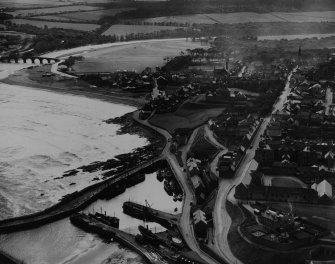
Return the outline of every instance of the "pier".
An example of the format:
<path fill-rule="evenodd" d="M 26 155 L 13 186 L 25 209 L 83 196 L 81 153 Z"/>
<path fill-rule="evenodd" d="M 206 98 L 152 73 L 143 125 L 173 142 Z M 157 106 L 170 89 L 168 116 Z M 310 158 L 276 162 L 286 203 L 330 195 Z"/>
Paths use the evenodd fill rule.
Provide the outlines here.
<path fill-rule="evenodd" d="M 149 263 L 156 264 L 166 264 L 167 262 L 163 260 L 161 256 L 157 254 L 158 253 L 149 247 L 136 242 L 135 237 L 125 232 L 105 224 L 87 215 L 83 214 L 74 214 L 70 219 L 72 224 L 87 231 L 96 233 L 102 237 L 110 240 L 114 240 L 127 247 L 133 250 L 139 254 L 146 259 Z"/>
<path fill-rule="evenodd" d="M 105 190 L 117 184 L 127 182 L 134 177 L 138 175 L 139 172 L 148 168 L 162 159 L 159 155 L 158 157 L 140 165 L 135 168 L 127 170 L 106 180 L 87 187 L 78 192 L 75 192 L 66 196 L 67 197 L 53 206 L 46 209 L 40 212 L 28 215 L 7 219 L 0 221 L 0 233 L 8 233 L 33 228 L 65 218 L 76 212 L 83 209 L 91 203 L 98 199 Z"/>

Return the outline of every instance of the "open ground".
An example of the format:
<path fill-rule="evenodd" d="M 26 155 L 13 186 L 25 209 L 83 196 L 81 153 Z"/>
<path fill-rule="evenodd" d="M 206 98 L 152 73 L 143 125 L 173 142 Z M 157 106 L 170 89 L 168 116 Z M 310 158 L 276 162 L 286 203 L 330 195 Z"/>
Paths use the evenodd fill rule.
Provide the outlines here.
<path fill-rule="evenodd" d="M 169 39 L 171 40 L 151 41 L 143 41 L 128 43 L 115 43 L 118 44 L 107 48 L 84 52 L 76 55 L 80 55 L 84 57 L 83 61 L 76 62 L 73 69 L 77 72 L 105 72 L 129 70 L 141 71 L 147 67 L 151 67 L 162 66 L 164 63 L 164 58 L 178 55 L 181 51 L 185 51 L 187 49 L 192 49 L 201 47 L 201 43 L 197 42 L 186 41 L 185 39 Z"/>

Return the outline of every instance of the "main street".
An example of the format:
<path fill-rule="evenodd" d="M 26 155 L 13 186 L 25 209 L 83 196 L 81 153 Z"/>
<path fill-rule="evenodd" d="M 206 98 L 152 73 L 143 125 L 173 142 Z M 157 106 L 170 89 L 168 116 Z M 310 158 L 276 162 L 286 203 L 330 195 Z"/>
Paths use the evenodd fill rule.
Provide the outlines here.
<path fill-rule="evenodd" d="M 239 264 L 243 263 L 237 259 L 234 255 L 231 250 L 227 239 L 232 220 L 229 215 L 226 208 L 226 202 L 229 194 L 243 179 L 246 175 L 252 162 L 255 155 L 255 152 L 258 147 L 261 137 L 263 134 L 271 119 L 272 114 L 283 108 L 283 106 L 287 99 L 287 97 L 290 92 L 290 80 L 293 73 L 290 73 L 287 80 L 284 90 L 282 94 L 278 99 L 273 108 L 273 111 L 271 115 L 263 119 L 263 120 L 253 139 L 252 144 L 252 148 L 247 150 L 239 167 L 233 179 L 221 179 L 219 185 L 219 189 L 215 205 L 213 219 L 215 228 L 214 243 L 217 252 L 223 259 L 229 263 L 235 263 Z"/>

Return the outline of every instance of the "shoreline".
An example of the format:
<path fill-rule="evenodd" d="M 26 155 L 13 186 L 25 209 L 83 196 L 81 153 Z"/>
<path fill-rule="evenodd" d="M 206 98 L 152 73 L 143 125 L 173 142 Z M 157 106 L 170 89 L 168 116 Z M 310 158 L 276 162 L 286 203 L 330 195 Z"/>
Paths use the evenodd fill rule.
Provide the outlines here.
<path fill-rule="evenodd" d="M 41 90 L 67 95 L 80 96 L 116 104 L 121 104 L 134 107 L 137 109 L 144 104 L 144 98 L 134 98 L 124 95 L 120 95 L 108 93 L 104 93 L 103 91 L 90 91 L 86 89 L 88 88 L 83 87 L 79 90 L 80 89 L 72 88 L 66 89 L 66 87 L 56 86 L 52 86 L 35 82 L 31 80 L 27 77 L 24 68 L 22 73 L 22 70 L 21 70 L 14 73 L 1 80 L 0 81 L 2 83 L 14 86 L 19 86 L 30 89 Z"/>
<path fill-rule="evenodd" d="M 40 55 L 40 57 L 59 58 L 77 55 L 84 52 L 91 51 L 99 50 L 116 46 L 128 45 L 140 43 L 153 42 L 159 42 L 175 40 L 177 41 L 184 40 L 186 41 L 186 38 L 171 38 L 167 39 L 156 39 L 138 40 L 130 41 L 118 42 L 99 44 L 82 46 L 74 48 L 63 50 L 54 51 L 46 53 Z"/>

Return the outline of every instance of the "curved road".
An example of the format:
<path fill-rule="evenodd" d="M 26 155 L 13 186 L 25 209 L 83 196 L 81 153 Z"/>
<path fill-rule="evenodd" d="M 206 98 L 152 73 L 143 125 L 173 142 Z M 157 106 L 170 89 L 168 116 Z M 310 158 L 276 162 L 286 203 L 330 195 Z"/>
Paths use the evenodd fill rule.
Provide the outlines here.
<path fill-rule="evenodd" d="M 190 217 L 191 208 L 191 204 L 196 204 L 196 199 L 192 184 L 191 183 L 186 172 L 186 165 L 184 170 L 179 164 L 175 156 L 170 153 L 170 149 L 172 136 L 165 130 L 152 125 L 146 120 L 139 119 L 139 113 L 140 112 L 136 111 L 133 116 L 134 120 L 143 125 L 149 127 L 162 135 L 166 138 L 167 143 L 162 153 L 162 157 L 165 157 L 183 190 L 184 194 L 183 201 L 183 208 L 180 220 L 180 224 L 181 230 L 183 237 L 190 249 L 197 253 L 203 260 L 210 264 L 220 264 L 201 250 L 195 237 L 192 223 Z M 192 144 L 199 127 L 193 131 L 187 145 L 182 148 L 182 155 L 183 163 L 186 164 L 186 157 L 189 150 Z"/>
<path fill-rule="evenodd" d="M 236 186 L 242 181 L 246 174 L 252 162 L 259 144 L 261 136 L 264 132 L 271 119 L 273 113 L 277 112 L 278 110 L 282 109 L 285 102 L 290 91 L 290 80 L 293 73 L 296 69 L 295 69 L 289 75 L 283 92 L 275 104 L 271 115 L 265 118 L 262 122 L 259 128 L 256 133 L 252 142 L 252 148 L 247 150 L 245 155 L 233 179 L 222 179 L 219 184 L 219 189 L 215 205 L 214 212 L 214 218 L 213 218 L 215 229 L 214 244 L 216 251 L 223 259 L 229 263 L 234 263 L 241 264 L 242 262 L 237 259 L 232 252 L 229 246 L 227 237 L 231 224 L 232 220 L 229 215 L 226 209 L 226 201 L 230 192 Z"/>

